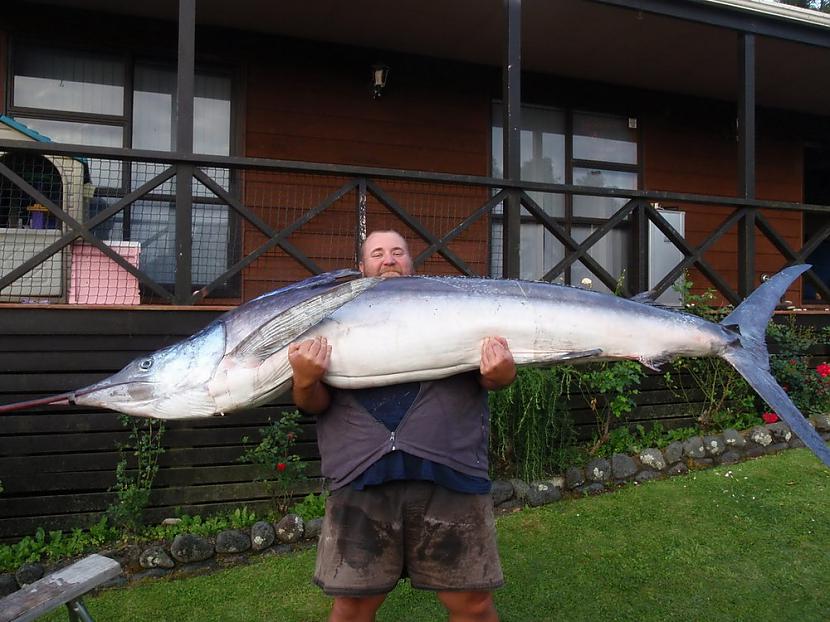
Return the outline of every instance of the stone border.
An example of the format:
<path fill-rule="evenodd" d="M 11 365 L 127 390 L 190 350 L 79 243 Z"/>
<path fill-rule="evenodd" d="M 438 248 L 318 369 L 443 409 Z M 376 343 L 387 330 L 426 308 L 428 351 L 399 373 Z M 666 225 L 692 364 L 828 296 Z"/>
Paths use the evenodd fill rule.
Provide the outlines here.
<path fill-rule="evenodd" d="M 692 437 L 684 442 L 673 442 L 664 449 L 648 448 L 636 455 L 615 454 L 609 459 L 593 459 L 585 467 L 570 467 L 563 476 L 528 483 L 518 479 L 493 481 L 491 493 L 495 509 L 501 513 L 513 511 L 526 505 L 534 507 L 569 498 L 610 491 L 632 482 L 637 484 L 719 465 L 727 465 L 790 448 L 804 447 L 803 442 L 793 434 L 784 422 L 760 425 L 741 432 L 731 429 L 717 435 Z M 248 530 L 226 530 L 211 538 L 181 533 L 170 543 L 160 542 L 126 547 L 100 553 L 119 561 L 124 571 L 120 576 L 106 583 L 102 587 L 118 586 L 148 578 L 201 574 L 225 567 L 246 563 L 251 556 L 282 554 L 314 543 L 319 536 L 322 518 L 306 521 L 290 513 L 274 524 L 264 521 L 257 522 Z M 42 564 L 24 564 L 13 574 L 0 574 L 0 598 L 41 578 L 47 572 Z M 812 424 L 825 440 L 830 440 L 830 414 L 811 417 Z M 47 570 L 52 572 L 70 564 L 74 560 L 66 560 Z"/>

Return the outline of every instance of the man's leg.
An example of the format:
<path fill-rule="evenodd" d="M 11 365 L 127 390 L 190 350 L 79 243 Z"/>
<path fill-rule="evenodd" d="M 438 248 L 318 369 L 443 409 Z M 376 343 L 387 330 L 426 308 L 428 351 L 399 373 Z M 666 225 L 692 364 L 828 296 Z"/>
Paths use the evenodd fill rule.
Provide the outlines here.
<path fill-rule="evenodd" d="M 449 612 L 449 622 L 498 622 L 498 617 L 491 592 L 472 591 L 468 592 L 452 591 L 437 592 L 439 599 Z"/>
<path fill-rule="evenodd" d="M 385 593 L 380 595 L 365 597 L 335 597 L 333 607 L 329 618 L 329 622 L 374 622 L 376 613 L 386 597 Z"/>

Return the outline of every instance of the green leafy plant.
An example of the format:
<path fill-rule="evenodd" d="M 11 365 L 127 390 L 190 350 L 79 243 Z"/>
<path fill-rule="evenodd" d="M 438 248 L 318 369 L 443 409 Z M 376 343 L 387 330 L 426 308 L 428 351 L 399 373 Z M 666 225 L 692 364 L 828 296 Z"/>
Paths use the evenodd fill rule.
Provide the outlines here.
<path fill-rule="evenodd" d="M 491 471 L 497 475 L 520 478 L 529 481 L 563 470 L 572 464 L 579 451 L 575 446 L 576 436 L 567 403 L 578 372 L 571 366 L 560 366 L 549 369 L 523 368 L 518 370 L 516 381 L 506 388 L 490 394 L 491 425 L 490 454 Z"/>
<path fill-rule="evenodd" d="M 806 415 L 819 414 L 830 410 L 830 369 L 823 364 L 813 365 L 809 356 L 816 345 L 827 343 L 827 331 L 820 332 L 811 327 L 797 325 L 794 316 L 789 316 L 784 322 L 770 324 L 767 331 L 768 341 L 773 349 L 770 361 L 771 370 L 776 379 L 789 395 L 797 407 Z"/>
<path fill-rule="evenodd" d="M 727 363 L 717 357 L 704 358 L 684 358 L 673 362 L 664 376 L 667 385 L 689 410 L 689 415 L 694 416 L 703 431 L 723 429 L 724 422 L 741 421 L 753 416 L 757 419 L 757 410 L 755 406 L 755 394 L 739 373 Z M 686 277 L 676 289 L 680 292 L 685 311 L 712 322 L 720 322 L 732 308 L 712 305 L 715 295 L 710 289 L 698 295 L 692 292 L 693 282 Z M 697 408 L 693 409 L 692 404 L 700 404 Z"/>
<path fill-rule="evenodd" d="M 106 517 L 102 517 L 98 522 L 87 530 L 76 528 L 67 533 L 57 530 L 47 532 L 42 528 L 38 528 L 33 536 L 26 536 L 16 543 L 0 545 L 0 572 L 14 572 L 21 564 L 38 562 L 46 559 L 53 561 L 82 554 L 90 551 L 106 543 L 117 539 L 119 531 L 110 525 Z"/>
<path fill-rule="evenodd" d="M 644 373 L 640 365 L 632 361 L 622 361 L 610 363 L 604 363 L 579 375 L 579 388 L 595 419 L 597 427 L 594 440 L 589 449 L 590 454 L 595 454 L 610 438 L 611 429 L 615 421 L 619 421 L 634 409 L 635 405 L 634 397 L 639 393 L 639 386 Z"/>
<path fill-rule="evenodd" d="M 162 441 L 165 429 L 163 421 L 150 418 L 140 419 L 122 416 L 121 423 L 130 429 L 128 442 L 119 446 L 120 459 L 116 467 L 116 483 L 110 490 L 116 492 L 116 502 L 108 507 L 107 514 L 115 525 L 130 531 L 137 531 L 143 523 L 143 511 L 147 507 L 153 482 L 158 472 L 160 455 L 164 452 Z M 134 465 L 131 469 L 130 454 L 135 460 Z"/>
<path fill-rule="evenodd" d="M 255 481 L 262 482 L 270 495 L 275 509 L 279 514 L 284 514 L 289 508 L 292 495 L 300 485 L 307 480 L 305 473 L 306 464 L 292 451 L 301 431 L 299 423 L 300 415 L 298 411 L 286 413 L 278 420 L 273 422 L 266 428 L 259 429 L 261 440 L 256 446 L 247 448 L 240 458 L 240 461 L 258 465 L 260 473 Z M 250 440 L 243 436 L 242 443 L 247 444 Z"/>
<path fill-rule="evenodd" d="M 303 500 L 296 504 L 291 508 L 291 512 L 301 517 L 305 521 L 311 520 L 317 518 L 324 517 L 325 511 L 326 501 L 329 495 L 328 491 L 324 491 L 319 494 L 311 493 L 306 496 Z"/>

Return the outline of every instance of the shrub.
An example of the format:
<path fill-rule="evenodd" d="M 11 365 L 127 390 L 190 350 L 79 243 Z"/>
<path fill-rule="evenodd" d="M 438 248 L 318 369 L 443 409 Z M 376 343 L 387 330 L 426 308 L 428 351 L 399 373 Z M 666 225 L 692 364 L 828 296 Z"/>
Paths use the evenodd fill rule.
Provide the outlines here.
<path fill-rule="evenodd" d="M 261 440 L 256 446 L 246 449 L 240 458 L 241 462 L 246 462 L 259 466 L 260 475 L 254 480 L 263 483 L 271 497 L 274 508 L 278 514 L 284 514 L 288 509 L 292 495 L 300 484 L 306 481 L 305 471 L 306 465 L 292 450 L 301 431 L 299 423 L 300 414 L 297 410 L 284 414 L 279 420 L 271 422 L 267 428 L 260 429 Z M 244 437 L 241 442 L 248 443 L 248 438 Z"/>

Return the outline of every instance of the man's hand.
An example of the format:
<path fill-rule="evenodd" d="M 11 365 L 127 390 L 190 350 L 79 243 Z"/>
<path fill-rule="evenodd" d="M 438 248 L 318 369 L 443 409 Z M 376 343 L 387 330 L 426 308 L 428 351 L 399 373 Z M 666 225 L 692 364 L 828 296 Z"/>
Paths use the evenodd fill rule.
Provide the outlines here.
<path fill-rule="evenodd" d="M 297 407 L 306 412 L 313 414 L 320 414 L 326 410 L 330 403 L 330 394 L 321 381 L 328 369 L 332 348 L 327 342 L 326 337 L 317 337 L 302 342 L 289 344 L 288 359 L 293 371 L 293 380 L 292 397 Z"/>
<path fill-rule="evenodd" d="M 512 383 L 516 376 L 516 368 L 514 360 L 505 337 L 486 337 L 482 343 L 480 369 L 480 383 L 486 390 L 498 390 L 504 388 Z"/>

